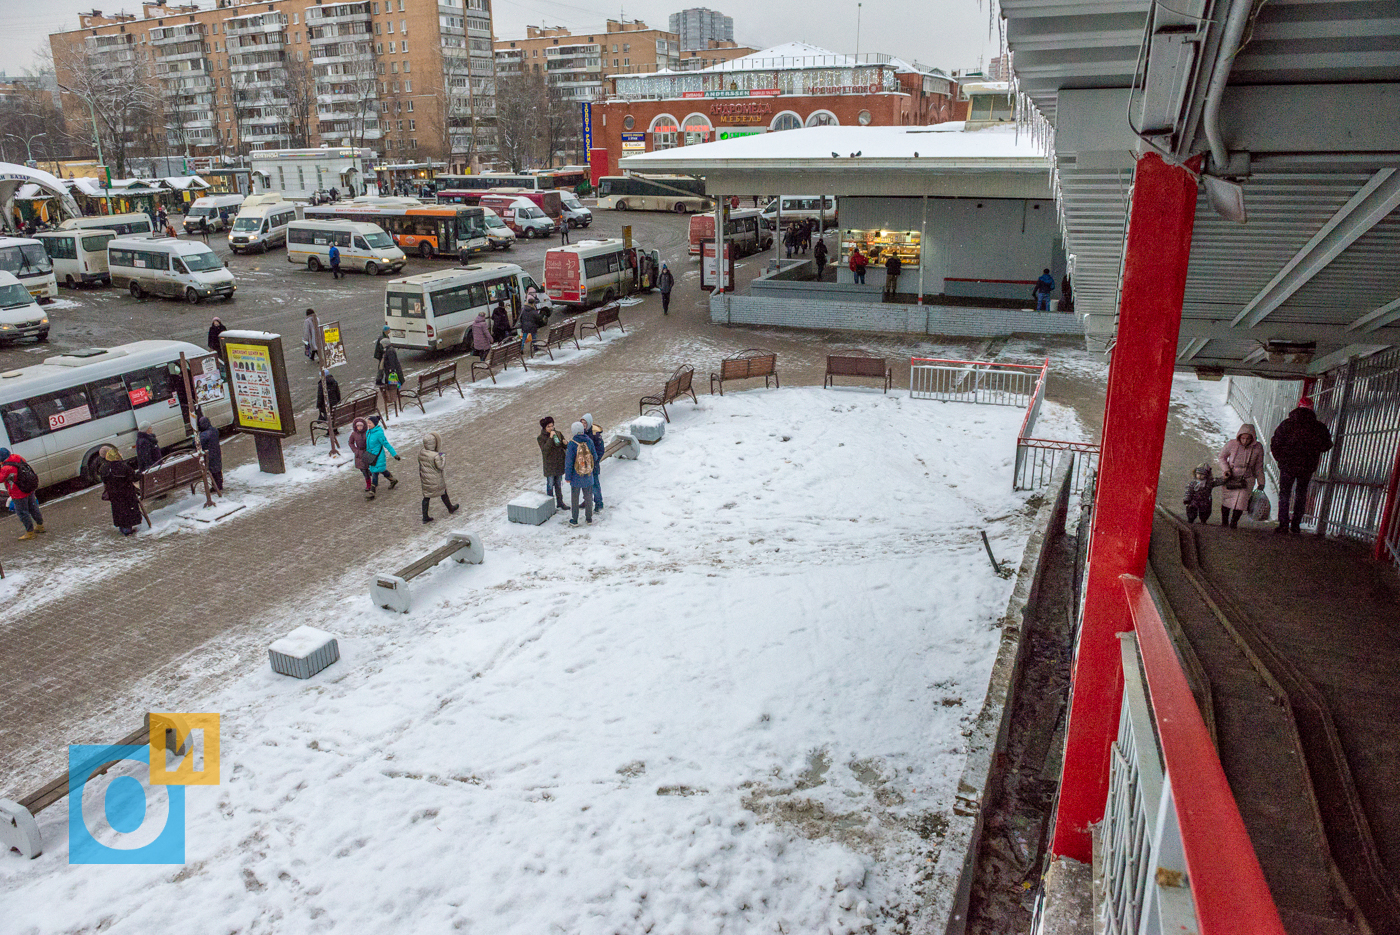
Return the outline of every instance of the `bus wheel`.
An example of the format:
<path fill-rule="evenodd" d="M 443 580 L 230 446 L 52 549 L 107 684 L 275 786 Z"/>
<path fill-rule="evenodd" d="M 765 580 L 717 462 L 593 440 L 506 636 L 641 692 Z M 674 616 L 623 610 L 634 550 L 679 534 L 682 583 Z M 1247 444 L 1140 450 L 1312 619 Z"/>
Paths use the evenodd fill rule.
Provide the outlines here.
<path fill-rule="evenodd" d="M 425 241 L 419 243 L 418 253 L 422 259 L 426 260 L 431 258 L 433 251 L 431 244 Z"/>
<path fill-rule="evenodd" d="M 133 298 L 140 299 L 142 296 L 142 289 L 140 285 L 137 281 L 133 280 L 129 284 L 129 290 L 130 294 Z"/>
<path fill-rule="evenodd" d="M 101 450 L 88 453 L 83 462 L 82 477 L 90 483 L 95 484 L 100 482 L 99 470 L 102 463 Z"/>
<path fill-rule="evenodd" d="M 308 259 L 308 269 L 312 272 L 319 272 L 321 268 L 321 264 L 318 258 L 313 256 Z"/>
<path fill-rule="evenodd" d="M 624 200 L 618 200 L 615 205 L 615 209 L 619 211 L 624 211 L 628 210 L 628 203 Z"/>
<path fill-rule="evenodd" d="M 366 263 L 364 270 L 367 275 L 376 276 L 379 274 L 379 267 L 375 262 L 370 261 Z"/>
<path fill-rule="evenodd" d="M 615 298 L 615 294 L 612 289 L 605 290 L 602 300 L 602 304 L 605 305 L 612 303 Z"/>
<path fill-rule="evenodd" d="M 523 234 L 526 240 L 533 239 L 535 235 L 535 232 L 533 228 L 526 228 Z"/>
<path fill-rule="evenodd" d="M 192 287 L 188 287 L 185 291 L 185 298 L 187 302 L 192 305 L 197 305 L 201 301 L 201 297 L 197 291 Z"/>
<path fill-rule="evenodd" d="M 683 214 L 687 213 L 687 210 L 685 204 L 681 202 L 677 202 L 674 206 L 675 213 L 679 214 Z"/>
<path fill-rule="evenodd" d="M 78 288 L 73 276 L 70 273 L 69 275 L 65 276 L 65 286 L 70 289 Z"/>

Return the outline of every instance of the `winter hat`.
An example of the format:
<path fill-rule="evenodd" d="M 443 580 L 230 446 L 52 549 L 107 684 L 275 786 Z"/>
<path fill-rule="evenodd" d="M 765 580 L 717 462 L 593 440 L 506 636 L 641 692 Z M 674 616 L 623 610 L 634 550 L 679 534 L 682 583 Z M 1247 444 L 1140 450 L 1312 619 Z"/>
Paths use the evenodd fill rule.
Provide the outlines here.
<path fill-rule="evenodd" d="M 142 423 L 139 427 L 139 432 L 149 433 L 153 433 L 153 429 L 152 425 L 148 422 Z"/>
<path fill-rule="evenodd" d="M 378 413 L 376 413 L 369 416 L 368 419 L 371 425 L 378 425 L 382 418 Z"/>
<path fill-rule="evenodd" d="M 105 451 L 104 456 L 107 461 L 112 462 L 117 462 L 123 460 L 121 455 L 115 447 L 108 447 Z"/>
<path fill-rule="evenodd" d="M 555 421 L 551 416 L 547 416 L 540 419 L 539 423 L 542 429 L 546 427 L 551 423 Z"/>
<path fill-rule="evenodd" d="M 1310 410 L 1314 409 L 1314 403 L 1311 397 L 1305 396 L 1299 400 L 1298 405 L 1299 408 L 1305 408 Z"/>
<path fill-rule="evenodd" d="M 593 417 L 591 413 L 587 413 L 583 415 L 582 420 L 587 426 L 591 427 L 594 423 Z"/>
<path fill-rule="evenodd" d="M 1203 474 L 1208 477 L 1212 475 L 1212 469 L 1209 463 L 1203 462 L 1194 469 L 1194 474 Z"/>
<path fill-rule="evenodd" d="M 582 434 L 585 430 L 584 423 L 575 421 L 571 426 L 571 434 L 575 435 Z"/>

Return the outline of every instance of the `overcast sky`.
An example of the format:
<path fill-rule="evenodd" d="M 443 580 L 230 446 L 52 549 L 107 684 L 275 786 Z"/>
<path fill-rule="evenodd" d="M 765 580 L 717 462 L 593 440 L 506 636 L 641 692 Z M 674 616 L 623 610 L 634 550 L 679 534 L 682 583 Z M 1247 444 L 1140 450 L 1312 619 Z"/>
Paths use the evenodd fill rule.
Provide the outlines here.
<path fill-rule="evenodd" d="M 987 7 L 974 0 L 864 0 L 860 13 L 859 51 L 886 53 L 949 70 L 974 67 L 996 53 L 996 41 L 989 40 Z M 837 52 L 856 52 L 857 3 L 853 0 L 770 0 L 755 7 L 726 0 L 714 0 L 714 7 L 735 19 L 735 40 L 759 48 L 801 40 Z M 685 0 L 634 0 L 617 6 L 591 0 L 495 0 L 494 21 L 497 38 L 523 37 L 526 24 L 561 25 L 576 31 L 600 30 L 608 18 L 642 19 L 652 27 L 667 28 L 669 15 L 686 7 Z M 36 64 L 35 49 L 47 47 L 47 34 L 77 27 L 77 13 L 97 7 L 107 12 L 140 12 L 140 0 L 0 0 L 0 22 L 5 26 L 0 44 L 0 70 L 15 75 Z M 212 0 L 201 0 L 201 6 L 214 6 Z"/>

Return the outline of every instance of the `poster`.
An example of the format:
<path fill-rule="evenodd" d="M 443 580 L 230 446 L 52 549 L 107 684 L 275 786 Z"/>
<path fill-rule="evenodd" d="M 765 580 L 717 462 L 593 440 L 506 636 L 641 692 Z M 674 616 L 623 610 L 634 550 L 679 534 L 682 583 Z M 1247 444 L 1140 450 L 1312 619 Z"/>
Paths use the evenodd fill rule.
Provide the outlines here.
<path fill-rule="evenodd" d="M 335 321 L 321 325 L 322 339 L 327 369 L 347 364 L 346 352 L 343 344 L 339 322 Z"/>
<path fill-rule="evenodd" d="M 702 254 L 701 285 L 702 289 L 709 290 L 714 289 L 716 278 L 716 246 L 715 241 L 702 241 Z M 733 267 L 733 248 L 732 243 L 726 241 L 725 246 L 726 263 L 724 265 L 724 274 L 723 289 L 728 292 L 732 287 Z"/>
<path fill-rule="evenodd" d="M 233 397 L 238 424 L 244 428 L 277 432 L 282 431 L 282 421 L 278 411 L 271 359 L 271 349 L 266 346 L 226 342 L 224 346 L 228 357 Z"/>
<path fill-rule="evenodd" d="M 586 151 L 592 148 L 593 144 L 593 129 L 591 117 L 591 102 L 580 102 L 581 120 L 581 134 L 583 141 L 583 147 Z"/>
<path fill-rule="evenodd" d="M 209 354 L 188 361 L 194 398 L 197 407 L 202 407 L 226 398 L 225 384 L 219 369 L 217 355 Z"/>

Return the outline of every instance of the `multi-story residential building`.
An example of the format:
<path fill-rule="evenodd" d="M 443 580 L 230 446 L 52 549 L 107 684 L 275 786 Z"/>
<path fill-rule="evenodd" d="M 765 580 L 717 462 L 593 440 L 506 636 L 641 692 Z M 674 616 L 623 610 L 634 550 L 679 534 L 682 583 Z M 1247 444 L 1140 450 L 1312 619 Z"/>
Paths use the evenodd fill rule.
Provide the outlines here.
<path fill-rule="evenodd" d="M 671 14 L 669 18 L 669 31 L 679 36 L 681 51 L 707 50 L 711 41 L 734 43 L 734 27 L 733 18 L 707 8 L 690 8 L 677 13 Z"/>
<path fill-rule="evenodd" d="M 495 40 L 496 72 L 503 76 L 531 73 L 542 75 L 551 89 L 557 89 L 560 97 L 569 100 L 602 100 L 608 90 L 608 78 L 617 74 L 678 68 L 681 61 L 679 42 L 675 34 L 649 28 L 641 21 L 608 20 L 603 33 L 575 34 L 563 27 L 527 27 L 526 38 Z"/>
<path fill-rule="evenodd" d="M 107 87 L 119 84 L 150 89 L 144 105 L 156 149 L 199 155 L 232 154 L 254 148 L 337 146 L 366 147 L 389 161 L 437 160 L 458 171 L 494 149 L 495 77 L 490 0 L 219 0 L 215 7 L 170 6 L 159 0 L 143 4 L 142 15 L 86 13 L 79 16 L 80 28 L 50 36 L 60 86 L 76 88 L 77 72 L 98 73 Z M 71 92 L 64 95 L 64 105 L 88 116 L 86 105 Z"/>

